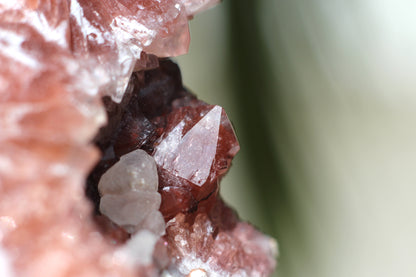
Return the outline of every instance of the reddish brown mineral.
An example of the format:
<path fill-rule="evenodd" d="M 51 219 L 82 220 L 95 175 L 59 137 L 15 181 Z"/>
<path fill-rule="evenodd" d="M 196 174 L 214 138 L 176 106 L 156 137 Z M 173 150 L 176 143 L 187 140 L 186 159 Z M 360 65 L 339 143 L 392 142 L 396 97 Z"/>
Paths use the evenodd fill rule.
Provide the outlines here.
<path fill-rule="evenodd" d="M 200 271 L 213 276 L 268 276 L 274 269 L 277 249 L 275 241 L 257 231 L 250 225 L 239 221 L 235 213 L 225 205 L 218 195 L 219 181 L 229 168 L 232 159 L 239 149 L 239 146 L 230 121 L 221 107 L 209 105 L 197 99 L 182 87 L 179 69 L 174 63 L 168 60 L 159 60 L 160 67 L 145 72 L 135 73 L 130 82 L 130 89 L 121 103 L 117 104 L 108 99 L 106 103 L 110 124 L 101 130 L 96 139 L 96 143 L 104 153 L 113 153 L 105 156 L 90 176 L 88 186 L 92 193 L 102 172 L 126 153 L 141 148 L 152 154 L 158 167 L 159 179 L 159 191 L 162 197 L 161 211 L 167 221 L 166 234 L 159 243 L 155 255 L 156 261 L 167 276 L 194 276 Z M 99 197 L 90 194 L 95 201 Z"/>
<path fill-rule="evenodd" d="M 239 146 L 231 124 L 222 107 L 209 105 L 197 99 L 182 87 L 179 68 L 172 62 L 168 60 L 161 60 L 159 68 L 135 74 L 130 83 L 132 92 L 128 94 L 119 107 L 116 103 L 107 102 L 110 121 L 114 117 L 113 122 L 103 129 L 96 140 L 99 147 L 106 153 L 114 153 L 112 157 L 106 157 L 93 173 L 89 181 L 91 198 L 97 200 L 95 186 L 104 169 L 119 159 L 121 155 L 139 148 L 143 148 L 153 155 L 158 166 L 159 178 L 159 191 L 162 196 L 162 202 L 161 211 L 166 219 L 170 219 L 179 212 L 195 212 L 202 200 L 206 200 L 210 197 L 215 198 L 218 192 L 218 182 L 227 171 L 232 159 L 239 150 Z"/>
<path fill-rule="evenodd" d="M 218 198 L 213 209 L 208 213 L 199 213 L 191 223 L 184 214 L 179 214 L 167 223 L 167 234 L 164 238 L 164 244 L 160 243 L 157 250 L 162 252 L 166 251 L 171 258 L 165 270 L 173 276 L 192 276 L 192 272 L 202 271 L 208 274 L 204 276 L 269 276 L 272 272 L 276 263 L 274 258 L 277 252 L 277 246 L 275 241 L 256 230 L 249 223 L 239 222 L 238 216 Z"/>
<path fill-rule="evenodd" d="M 189 41 L 188 20 L 196 12 L 214 4 L 218 0 L 37 0 L 0 0 L 0 144 L 0 262 L 6 266 L 0 272 L 20 276 L 157 276 L 163 272 L 179 276 L 199 271 L 187 263 L 185 256 L 195 257 L 195 261 L 201 261 L 200 268 L 213 276 L 244 273 L 250 276 L 266 276 L 274 267 L 273 244 L 247 224 L 239 223 L 235 215 L 218 200 L 218 183 L 227 170 L 239 147 L 229 120 L 222 108 L 205 104 L 183 88 L 178 68 L 172 61 L 157 58 L 186 53 Z M 97 186 L 102 175 L 124 155 L 139 148 L 152 155 L 157 164 L 158 190 L 162 197 L 161 212 L 169 222 L 165 237 L 150 232 L 156 224 L 163 227 L 164 223 L 156 205 L 150 205 L 161 220 L 155 223 L 149 215 L 143 221 L 143 226 L 150 226 L 131 235 L 98 212 L 100 197 Z M 206 252 L 200 253 L 197 246 L 205 246 Z M 152 254 L 156 241 L 160 247 Z M 91 201 L 96 208 L 93 216 Z M 184 248 L 183 240 L 190 245 Z"/>

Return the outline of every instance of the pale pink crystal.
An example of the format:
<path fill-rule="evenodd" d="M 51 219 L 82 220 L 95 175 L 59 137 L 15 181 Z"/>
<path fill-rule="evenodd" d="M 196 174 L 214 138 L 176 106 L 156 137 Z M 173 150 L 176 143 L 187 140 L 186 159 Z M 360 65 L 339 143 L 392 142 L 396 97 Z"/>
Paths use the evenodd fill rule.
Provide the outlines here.
<path fill-rule="evenodd" d="M 165 236 L 160 240 L 155 254 L 156 264 L 165 272 L 166 276 L 196 276 L 203 274 L 207 276 L 268 276 L 274 269 L 276 262 L 277 247 L 274 240 L 262 234 L 247 223 L 239 222 L 237 215 L 221 201 L 218 195 L 219 181 L 229 168 L 232 159 L 240 148 L 230 122 L 222 108 L 205 104 L 183 88 L 178 67 L 170 60 L 160 60 L 159 67 L 148 71 L 134 74 L 131 79 L 129 91 L 120 105 L 106 100 L 107 111 L 112 121 L 100 131 L 95 141 L 104 153 L 108 153 L 91 173 L 88 184 L 92 191 L 97 185 L 97 180 L 105 168 L 119 159 L 124 160 L 121 153 L 143 149 L 153 155 L 158 166 L 159 178 L 159 191 L 162 195 L 162 204 L 160 210 L 168 222 Z M 121 202 L 118 208 L 124 209 Z M 95 200 L 93 192 L 90 199 Z"/>
<path fill-rule="evenodd" d="M 111 77 L 112 85 L 107 87 L 106 93 L 112 96 L 115 101 L 120 101 L 136 62 L 140 57 L 142 51 L 159 56 L 176 56 L 187 52 L 189 43 L 189 32 L 186 12 L 181 2 L 177 0 L 166 1 L 148 0 L 144 1 L 120 0 L 73 0 L 70 7 L 71 15 L 70 19 L 71 27 L 71 45 L 73 53 L 85 57 L 90 55 L 104 64 Z"/>
<path fill-rule="evenodd" d="M 185 120 L 181 121 L 156 148 L 154 155 L 156 162 L 163 168 L 179 177 L 189 180 L 196 185 L 201 186 L 207 181 L 217 150 L 217 146 L 219 130 L 221 119 L 222 107 L 215 106 L 197 123 L 183 136 L 183 130 L 185 126 Z"/>
<path fill-rule="evenodd" d="M 186 13 L 182 2 L 173 0 L 160 2 L 155 0 L 138 1 L 120 0 L 94 1 L 60 0 L 18 1 L 0 0 L 0 99 L 0 240 L 17 276 L 131 276 L 155 272 L 151 268 L 140 272 L 113 258 L 115 248 L 99 231 L 91 219 L 91 206 L 84 196 L 84 183 L 89 170 L 98 157 L 98 151 L 89 143 L 106 119 L 100 98 L 103 93 L 109 94 L 116 100 L 120 100 L 132 70 L 136 64 L 143 68 L 136 60 L 143 56 L 142 50 L 159 55 L 174 55 L 186 52 L 189 41 Z"/>

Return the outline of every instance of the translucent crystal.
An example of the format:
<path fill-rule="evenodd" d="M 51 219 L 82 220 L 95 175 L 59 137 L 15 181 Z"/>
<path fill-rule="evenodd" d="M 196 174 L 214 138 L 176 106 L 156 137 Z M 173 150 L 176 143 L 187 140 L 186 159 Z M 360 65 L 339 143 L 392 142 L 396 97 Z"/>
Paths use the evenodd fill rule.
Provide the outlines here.
<path fill-rule="evenodd" d="M 181 121 L 155 148 L 154 157 L 158 165 L 180 177 L 188 180 L 196 185 L 201 186 L 207 181 L 217 150 L 218 135 L 220 126 L 222 107 L 215 106 L 183 136 L 183 130 L 185 126 L 185 121 Z"/>
<path fill-rule="evenodd" d="M 157 164 L 159 179 L 159 191 L 162 197 L 161 212 L 167 220 L 181 212 L 194 212 L 203 206 L 209 209 L 210 202 L 208 198 L 215 198 L 219 190 L 218 182 L 228 171 L 232 159 L 239 150 L 239 145 L 231 123 L 224 110 L 219 106 L 209 105 L 199 100 L 182 86 L 179 68 L 171 60 L 160 60 L 158 68 L 141 73 L 134 74 L 130 81 L 131 92 L 123 99 L 122 103 L 106 102 L 108 115 L 111 121 L 100 133 L 97 139 L 97 143 L 105 153 L 113 153 L 104 159 L 93 173 L 91 183 L 92 188 L 105 167 L 115 162 L 123 154 L 141 147 L 154 157 Z"/>
<path fill-rule="evenodd" d="M 98 188 L 101 195 L 100 204 L 100 211 L 116 224 L 125 228 L 128 232 L 132 233 L 145 227 L 150 227 L 155 233 L 160 235 L 164 233 L 164 224 L 157 224 L 163 222 L 162 215 L 158 211 L 161 201 L 160 195 L 157 191 L 158 187 L 158 176 L 154 159 L 143 150 L 138 149 L 122 156 L 119 161 L 107 170 L 102 176 L 98 185 Z"/>
<path fill-rule="evenodd" d="M 219 275 L 252 276 L 269 274 L 274 265 L 273 241 L 257 232 L 252 226 L 243 223 L 218 200 L 219 180 L 226 173 L 239 146 L 230 122 L 223 109 L 200 101 L 183 87 L 178 67 L 170 60 L 155 58 L 185 54 L 189 43 L 188 17 L 218 1 L 161 0 L 58 0 L 16 1 L 0 0 L 0 133 L 0 224 L 1 254 L 6 255 L 15 276 L 155 276 L 162 272 L 171 276 L 211 276 Z M 95 206 L 95 214 L 85 195 L 85 179 L 87 183 L 86 193 Z M 160 237 L 165 231 L 165 220 L 170 220 L 165 236 Z M 154 155 L 158 161 L 157 166 L 149 155 Z"/>
<path fill-rule="evenodd" d="M 154 159 L 143 150 L 138 149 L 122 156 L 119 161 L 115 164 L 103 174 L 98 185 L 99 190 L 101 195 L 116 194 L 120 194 L 135 191 L 146 191 L 153 192 L 157 191 L 158 185 L 158 179 L 156 165 Z"/>
<path fill-rule="evenodd" d="M 118 240 L 109 240 L 110 234 L 102 233 L 91 217 L 91 204 L 85 197 L 84 187 L 86 176 L 99 158 L 99 151 L 90 143 L 98 130 L 107 121 L 100 96 L 111 95 L 115 101 L 121 100 L 132 70 L 155 66 L 155 58 L 143 52 L 161 55 L 175 55 L 186 51 L 189 41 L 186 13 L 180 1 L 136 1 L 130 0 L 80 1 L 55 0 L 21 1 L 0 0 L 0 196 L 0 234 L 2 247 L 9 259 L 16 276 L 137 276 L 135 269 L 112 258 Z M 163 219 L 156 221 L 142 221 L 149 228 L 158 229 Z M 146 29 L 151 30 L 145 34 L 140 32 Z M 137 58 L 143 58 L 142 62 L 136 62 Z"/>
<path fill-rule="evenodd" d="M 118 159 L 113 169 L 124 160 L 122 153 L 136 149 L 144 149 L 154 157 L 159 178 L 158 189 L 162 197 L 160 209 L 167 223 L 166 233 L 157 244 L 154 257 L 164 276 L 269 276 L 276 265 L 277 246 L 274 240 L 262 234 L 249 224 L 239 221 L 237 215 L 221 201 L 218 195 L 219 181 L 229 168 L 232 159 L 240 148 L 230 121 L 221 107 L 209 105 L 197 99 L 182 86 L 178 67 L 169 60 L 159 60 L 159 68 L 132 75 L 130 82 L 131 90 L 120 104 L 106 102 L 107 112 L 113 120 L 101 131 L 96 140 L 97 145 L 104 151 L 112 154 L 104 156 L 102 161 L 93 172 L 91 176 L 99 175 L 104 168 Z M 119 208 L 114 213 L 119 213 L 123 204 L 128 205 L 129 199 L 117 204 Z M 93 177 L 90 186 L 96 185 Z"/>
<path fill-rule="evenodd" d="M 185 9 L 180 1 L 164 1 L 150 0 L 137 2 L 132 0 L 73 0 L 70 5 L 71 23 L 71 45 L 75 55 L 94 55 L 100 62 L 105 64 L 106 71 L 110 73 L 111 81 L 104 92 L 112 97 L 114 101 L 120 102 L 128 83 L 129 78 L 136 64 L 136 60 L 140 59 L 142 51 L 159 56 L 175 56 L 186 53 L 189 45 L 189 31 Z"/>

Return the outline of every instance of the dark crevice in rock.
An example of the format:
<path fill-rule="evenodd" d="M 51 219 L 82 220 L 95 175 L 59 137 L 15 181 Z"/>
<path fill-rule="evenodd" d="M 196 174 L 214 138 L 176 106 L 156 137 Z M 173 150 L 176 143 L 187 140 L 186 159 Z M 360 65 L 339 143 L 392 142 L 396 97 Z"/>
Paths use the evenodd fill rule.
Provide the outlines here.
<path fill-rule="evenodd" d="M 161 211 L 167 221 L 179 212 L 186 213 L 192 213 L 198 210 L 204 210 L 209 211 L 212 201 L 207 201 L 208 197 L 217 197 L 219 180 L 227 171 L 230 166 L 232 158 L 240 149 L 231 124 L 222 107 L 209 105 L 198 99 L 183 87 L 179 67 L 169 59 L 160 59 L 158 68 L 133 73 L 123 99 L 118 105 L 108 97 L 103 98 L 108 118 L 108 124 L 101 128 L 94 140 L 94 144 L 101 150 L 102 157 L 87 179 L 86 195 L 94 203 L 95 211 L 99 215 L 99 204 L 100 198 L 97 186 L 102 174 L 125 154 L 137 149 L 142 149 L 154 157 L 158 166 L 159 182 L 159 192 L 162 197 Z M 206 202 L 208 206 L 204 208 Z"/>
<path fill-rule="evenodd" d="M 110 97 L 103 97 L 103 102 L 107 113 L 108 123 L 100 129 L 93 142 L 98 147 L 102 154 L 102 157 L 90 174 L 87 179 L 86 192 L 87 197 L 93 202 L 96 213 L 99 213 L 98 207 L 100 198 L 97 186 L 102 174 L 110 167 L 119 160 L 120 156 L 137 149 L 141 148 L 150 154 L 153 152 L 153 144 L 165 126 L 166 125 L 164 116 L 171 111 L 171 104 L 174 99 L 181 97 L 186 97 L 190 99 L 197 99 L 184 89 L 182 85 L 180 71 L 176 64 L 167 59 L 159 59 L 159 68 L 134 72 L 130 78 L 129 83 L 121 103 L 116 103 L 112 101 Z"/>

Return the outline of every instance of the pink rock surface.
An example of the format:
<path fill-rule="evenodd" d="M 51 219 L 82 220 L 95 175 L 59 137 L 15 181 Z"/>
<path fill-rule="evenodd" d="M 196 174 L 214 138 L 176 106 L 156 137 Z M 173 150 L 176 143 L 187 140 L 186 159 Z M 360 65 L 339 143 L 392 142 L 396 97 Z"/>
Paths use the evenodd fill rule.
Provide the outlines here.
<path fill-rule="evenodd" d="M 269 240 L 247 224 L 238 222 L 236 216 L 217 199 L 218 183 L 227 170 L 239 147 L 230 123 L 221 107 L 207 105 L 182 88 L 179 71 L 171 62 L 155 58 L 182 54 L 187 51 L 189 40 L 188 20 L 194 13 L 210 6 L 218 1 L 159 0 L 36 0 L 0 1 L 0 125 L 0 250 L 8 256 L 14 276 L 157 276 L 163 271 L 181 275 L 185 256 L 189 254 L 209 265 L 213 272 L 234 273 L 239 268 L 251 276 L 267 276 L 274 264 L 273 247 Z M 174 218 L 160 244 L 166 244 L 150 257 L 152 244 L 148 245 L 145 256 L 130 263 L 117 254 L 124 249 L 129 253 L 140 253 L 134 244 L 151 235 L 145 233 L 132 239 L 123 229 L 97 213 L 94 219 L 92 202 L 85 197 L 85 182 L 95 163 L 102 157 L 97 169 L 88 180 L 98 183 L 99 177 L 124 154 L 139 148 L 155 155 L 158 162 L 159 190 L 162 195 L 161 211 L 166 219 Z M 181 133 L 163 151 L 162 144 L 182 121 Z M 190 242 L 188 247 L 182 248 L 175 239 L 177 237 Z M 156 68 L 158 69 L 132 74 L 133 70 Z M 206 253 L 197 252 L 199 246 L 206 246 Z M 94 139 L 103 154 L 91 143 Z M 140 105 L 129 105 L 131 99 Z M 96 133 L 107 121 L 107 127 Z M 262 254 L 253 257 L 254 251 Z M 155 222 L 145 222 L 149 227 Z M 147 261 L 143 265 L 136 261 Z"/>
<path fill-rule="evenodd" d="M 273 271 L 276 264 L 277 246 L 274 240 L 262 234 L 249 224 L 244 222 L 239 222 L 236 214 L 219 199 L 210 213 L 199 213 L 194 220 L 190 220 L 183 214 L 179 214 L 167 223 L 167 233 L 164 238 L 165 243 L 159 245 L 158 251 L 163 252 L 165 247 L 170 258 L 165 270 L 174 276 L 192 276 L 197 273 L 201 274 L 205 273 L 209 276 L 269 276 Z"/>
<path fill-rule="evenodd" d="M 16 276 L 127 276 L 140 275 L 135 269 L 113 259 L 114 246 L 98 230 L 97 226 L 91 219 L 91 205 L 84 196 L 84 185 L 87 174 L 99 155 L 98 151 L 89 143 L 105 120 L 105 115 L 100 98 L 102 94 L 109 94 L 116 100 L 121 99 L 126 83 L 138 59 L 143 56 L 142 51 L 167 56 L 185 53 L 189 42 L 186 11 L 181 1 L 94 1 L 68 1 L 64 0 L 18 1 L 0 0 L 0 115 L 0 240 L 11 260 L 13 270 Z M 143 68 L 148 63 L 139 61 L 138 66 Z"/>

